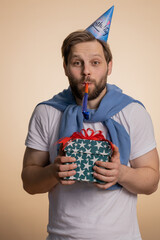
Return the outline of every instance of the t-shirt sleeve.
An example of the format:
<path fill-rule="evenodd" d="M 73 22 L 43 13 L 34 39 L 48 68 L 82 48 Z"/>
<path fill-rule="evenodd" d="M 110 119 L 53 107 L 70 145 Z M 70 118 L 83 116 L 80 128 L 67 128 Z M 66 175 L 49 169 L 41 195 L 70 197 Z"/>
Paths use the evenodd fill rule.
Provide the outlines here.
<path fill-rule="evenodd" d="M 131 142 L 131 151 L 130 160 L 132 160 L 136 158 L 141 156 L 150 151 L 156 147 L 156 143 L 155 139 L 153 126 L 151 118 L 149 114 L 143 106 L 137 103 L 133 103 L 132 106 L 131 112 L 130 112 L 128 121 L 129 123 L 129 130 Z"/>
<path fill-rule="evenodd" d="M 38 150 L 45 151 L 49 151 L 48 136 L 48 114 L 45 105 L 38 105 L 35 109 L 32 115 L 29 123 L 28 132 L 25 142 L 25 145 L 28 147 Z"/>

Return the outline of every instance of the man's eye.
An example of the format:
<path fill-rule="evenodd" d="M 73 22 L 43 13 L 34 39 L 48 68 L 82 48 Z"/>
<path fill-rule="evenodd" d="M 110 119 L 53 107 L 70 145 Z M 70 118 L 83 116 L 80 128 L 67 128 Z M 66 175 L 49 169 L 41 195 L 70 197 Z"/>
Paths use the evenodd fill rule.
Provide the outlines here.
<path fill-rule="evenodd" d="M 98 61 L 93 61 L 92 64 L 95 65 L 99 65 L 101 63 Z"/>
<path fill-rule="evenodd" d="M 81 62 L 80 61 L 76 61 L 72 63 L 74 64 L 72 65 L 77 66 L 81 66 Z"/>

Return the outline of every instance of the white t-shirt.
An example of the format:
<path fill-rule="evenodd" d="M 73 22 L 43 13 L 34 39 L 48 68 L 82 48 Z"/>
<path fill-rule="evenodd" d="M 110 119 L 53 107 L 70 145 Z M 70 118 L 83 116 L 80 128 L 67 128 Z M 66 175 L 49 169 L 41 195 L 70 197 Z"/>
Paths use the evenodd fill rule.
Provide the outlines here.
<path fill-rule="evenodd" d="M 96 187 L 91 183 L 77 182 L 75 184 L 67 186 L 58 183 L 49 193 L 49 217 L 48 232 L 49 234 L 47 240 L 71 240 L 75 239 L 80 240 L 141 240 L 137 219 L 137 212 L 136 207 L 137 199 L 137 195 L 131 193 L 123 188 L 116 190 L 103 190 Z M 152 122 L 148 113 L 139 103 L 131 103 L 120 112 L 113 117 L 113 119 L 123 125 L 130 136 L 131 142 L 131 148 L 130 161 L 148 152 L 156 147 Z M 48 105 L 39 105 L 35 110 L 30 121 L 28 135 L 26 141 L 26 146 L 39 150 L 45 151 L 49 151 L 50 155 L 50 161 L 53 162 L 56 156 L 57 148 L 55 142 L 57 142 L 62 113 L 58 110 Z M 105 137 L 107 133 L 107 128 L 100 122 L 95 123 L 84 123 L 84 129 L 91 128 L 95 130 L 102 130 Z"/>

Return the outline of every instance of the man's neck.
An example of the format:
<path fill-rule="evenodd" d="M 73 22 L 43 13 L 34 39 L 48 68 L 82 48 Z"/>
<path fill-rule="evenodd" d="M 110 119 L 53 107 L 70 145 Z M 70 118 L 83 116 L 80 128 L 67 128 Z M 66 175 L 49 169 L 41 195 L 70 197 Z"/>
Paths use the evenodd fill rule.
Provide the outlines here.
<path fill-rule="evenodd" d="M 88 101 L 87 106 L 88 109 L 97 109 L 98 108 L 101 101 L 105 95 L 107 91 L 107 88 L 104 88 L 100 95 L 95 99 L 91 100 Z M 82 105 L 82 100 L 81 100 L 78 98 L 76 98 L 76 101 L 78 105 Z"/>

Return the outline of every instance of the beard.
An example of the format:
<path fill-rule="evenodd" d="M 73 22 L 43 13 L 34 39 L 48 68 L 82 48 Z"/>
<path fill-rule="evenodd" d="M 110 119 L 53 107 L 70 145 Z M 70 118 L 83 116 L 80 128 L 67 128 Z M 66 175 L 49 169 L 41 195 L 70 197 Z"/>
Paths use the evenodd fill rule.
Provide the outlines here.
<path fill-rule="evenodd" d="M 92 83 L 94 86 L 93 90 L 88 89 L 88 100 L 93 100 L 97 98 L 106 87 L 107 79 L 107 72 L 106 75 L 100 79 L 99 83 L 97 84 L 95 79 L 93 79 L 87 78 L 87 82 L 90 83 Z M 71 78 L 73 77 L 68 77 L 70 85 L 73 95 L 81 100 L 82 100 L 84 95 L 85 89 L 84 87 L 82 88 L 79 87 L 80 84 L 84 83 L 86 79 L 84 78 L 83 77 L 80 81 L 76 81 L 78 80 Z"/>

